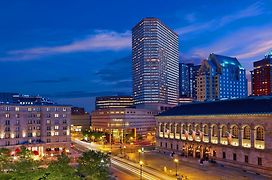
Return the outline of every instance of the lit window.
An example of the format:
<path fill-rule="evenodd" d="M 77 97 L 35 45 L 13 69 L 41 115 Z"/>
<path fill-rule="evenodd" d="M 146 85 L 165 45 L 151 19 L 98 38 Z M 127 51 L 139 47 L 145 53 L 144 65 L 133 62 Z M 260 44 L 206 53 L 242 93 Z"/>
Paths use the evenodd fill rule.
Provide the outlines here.
<path fill-rule="evenodd" d="M 55 114 L 55 118 L 58 118 L 59 116 L 59 114 Z"/>
<path fill-rule="evenodd" d="M 55 126 L 54 129 L 57 130 L 59 129 L 59 126 Z"/>
<path fill-rule="evenodd" d="M 21 109 L 19 107 L 15 107 L 15 111 L 19 111 Z"/>

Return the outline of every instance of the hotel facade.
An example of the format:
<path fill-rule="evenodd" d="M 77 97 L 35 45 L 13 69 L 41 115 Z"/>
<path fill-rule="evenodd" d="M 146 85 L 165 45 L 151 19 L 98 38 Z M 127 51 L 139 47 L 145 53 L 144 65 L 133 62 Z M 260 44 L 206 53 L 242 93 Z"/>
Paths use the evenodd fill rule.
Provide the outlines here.
<path fill-rule="evenodd" d="M 4 103 L 0 104 L 0 148 L 7 148 L 13 150 L 20 148 L 22 146 L 24 146 L 31 150 L 36 152 L 35 155 L 41 155 L 39 156 L 59 154 L 64 151 L 69 151 L 70 147 L 71 140 L 70 135 L 70 129 L 71 107 L 62 105 L 50 104 L 43 103 L 35 101 L 28 102 L 30 103 L 21 103 L 14 104 Z"/>
<path fill-rule="evenodd" d="M 241 168 L 243 170 L 272 176 L 272 118 L 272 96 L 269 97 L 218 101 L 186 104 L 186 105 L 176 107 L 157 116 L 156 121 L 157 130 L 156 145 L 159 150 L 175 152 L 180 155 L 185 156 L 189 156 L 201 159 L 214 159 L 217 163 Z"/>

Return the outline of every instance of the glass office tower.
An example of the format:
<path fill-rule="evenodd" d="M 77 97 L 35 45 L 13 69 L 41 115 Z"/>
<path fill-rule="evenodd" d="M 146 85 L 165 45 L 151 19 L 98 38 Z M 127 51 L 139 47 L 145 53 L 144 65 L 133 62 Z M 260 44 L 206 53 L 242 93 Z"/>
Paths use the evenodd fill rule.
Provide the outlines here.
<path fill-rule="evenodd" d="M 239 62 L 236 58 L 213 54 L 210 54 L 208 60 L 204 60 L 201 65 L 197 79 L 197 100 L 201 101 L 210 100 L 218 100 L 225 99 L 240 98 L 247 97 L 247 86 L 246 71 Z"/>
<path fill-rule="evenodd" d="M 133 95 L 135 106 L 142 105 L 146 107 L 153 106 L 160 108 L 160 110 L 164 110 L 168 105 L 172 106 L 177 105 L 179 94 L 179 58 L 178 39 L 178 35 L 161 22 L 158 18 L 143 18 L 132 30 L 132 57 L 133 65 L 132 69 L 133 75 Z"/>
<path fill-rule="evenodd" d="M 194 65 L 193 63 L 189 63 L 185 64 L 186 63 L 180 63 L 179 66 L 179 90 L 180 98 L 189 98 L 196 99 L 197 97 L 196 83 L 196 79 L 200 66 L 201 65 Z"/>

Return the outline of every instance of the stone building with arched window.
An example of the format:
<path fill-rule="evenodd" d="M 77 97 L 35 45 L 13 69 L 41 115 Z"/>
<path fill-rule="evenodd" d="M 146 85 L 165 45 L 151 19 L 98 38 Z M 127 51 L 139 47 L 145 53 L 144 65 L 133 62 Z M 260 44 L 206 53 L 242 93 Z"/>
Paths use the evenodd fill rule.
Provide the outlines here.
<path fill-rule="evenodd" d="M 191 156 L 197 158 L 212 159 L 219 163 L 226 165 L 239 167 L 247 171 L 251 171 L 262 174 L 268 174 L 272 176 L 272 96 L 266 97 L 253 97 L 242 99 L 227 100 L 219 101 L 192 103 L 176 107 L 162 113 L 156 117 L 157 131 L 156 147 L 163 151 L 173 151 L 182 156 Z"/>

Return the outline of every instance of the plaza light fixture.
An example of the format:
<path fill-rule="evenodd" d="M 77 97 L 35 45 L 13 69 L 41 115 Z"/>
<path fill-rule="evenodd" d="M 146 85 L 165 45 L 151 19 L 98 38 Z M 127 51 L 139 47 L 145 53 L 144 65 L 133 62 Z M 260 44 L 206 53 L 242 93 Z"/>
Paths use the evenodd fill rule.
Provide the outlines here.
<path fill-rule="evenodd" d="M 176 176 L 178 176 L 177 170 L 177 166 L 179 161 L 176 157 L 174 160 L 174 161 L 176 168 Z"/>
<path fill-rule="evenodd" d="M 123 148 L 124 152 L 124 156 L 126 156 L 126 152 L 125 149 L 126 151 L 126 146 L 124 144 Z"/>
<path fill-rule="evenodd" d="M 139 163 L 141 160 L 141 153 L 143 153 L 143 149 L 138 149 L 139 157 Z"/>
<path fill-rule="evenodd" d="M 142 162 L 144 161 L 139 161 L 140 167 L 140 180 L 142 180 L 142 172 L 143 174 L 142 170 L 143 172 L 142 168 L 144 163 Z"/>

